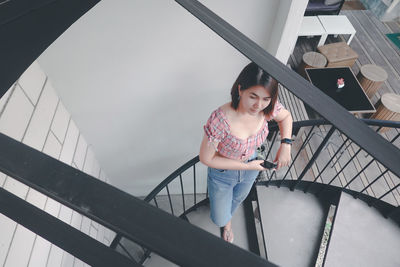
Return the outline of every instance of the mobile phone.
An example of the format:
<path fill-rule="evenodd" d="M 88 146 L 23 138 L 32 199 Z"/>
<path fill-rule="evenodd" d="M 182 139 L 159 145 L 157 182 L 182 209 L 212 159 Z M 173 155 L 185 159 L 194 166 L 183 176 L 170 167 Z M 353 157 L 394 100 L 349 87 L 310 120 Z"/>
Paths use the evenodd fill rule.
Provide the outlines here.
<path fill-rule="evenodd" d="M 264 162 L 260 164 L 261 166 L 267 169 L 269 169 L 276 168 L 277 166 L 277 164 L 272 162 L 270 162 L 266 160 L 264 160 Z"/>

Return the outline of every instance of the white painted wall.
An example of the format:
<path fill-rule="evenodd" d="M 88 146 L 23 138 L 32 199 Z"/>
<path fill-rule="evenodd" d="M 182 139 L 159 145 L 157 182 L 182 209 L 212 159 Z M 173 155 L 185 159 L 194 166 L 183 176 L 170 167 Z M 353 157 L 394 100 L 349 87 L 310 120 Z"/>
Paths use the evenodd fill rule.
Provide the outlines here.
<path fill-rule="evenodd" d="M 105 172 L 101 169 L 90 144 L 88 144 L 57 95 L 50 80 L 42 70 L 37 62 L 34 62 L 0 100 L 0 132 L 81 170 L 104 181 L 108 180 Z M 0 266 L 8 267 L 25 266 L 35 267 L 72 266 L 84 266 L 84 263 L 20 225 L 0 214 Z M 76 212 L 12 178 L 0 173 L 0 186 L 27 201 L 100 241 L 108 245 L 114 236 L 112 232 Z"/>
<path fill-rule="evenodd" d="M 228 101 L 230 88 L 242 68 L 247 64 L 248 60 L 181 7 L 173 1 L 159 0 L 103 0 L 60 37 L 38 60 L 55 85 L 57 92 L 79 128 L 92 145 L 101 165 L 110 176 L 110 183 L 136 196 L 146 195 L 170 173 L 197 154 L 203 133 L 202 127 L 212 111 L 220 105 Z M 202 0 L 204 4 L 263 47 L 276 52 L 281 44 L 287 42 L 281 38 L 275 38 L 276 45 L 270 45 L 271 38 L 279 36 L 287 26 L 284 19 L 276 20 L 291 8 L 289 1 L 273 0 Z M 204 167 L 197 178 L 205 180 Z"/>
<path fill-rule="evenodd" d="M 277 9 L 277 14 L 276 18 L 274 22 L 274 26 L 270 36 L 270 40 L 269 44 L 268 51 L 284 64 L 286 64 L 295 45 L 297 40 L 298 33 L 300 29 L 302 20 L 304 16 L 303 15 L 308 4 L 308 0 L 298 0 L 294 1 L 290 0 L 281 0 Z"/>

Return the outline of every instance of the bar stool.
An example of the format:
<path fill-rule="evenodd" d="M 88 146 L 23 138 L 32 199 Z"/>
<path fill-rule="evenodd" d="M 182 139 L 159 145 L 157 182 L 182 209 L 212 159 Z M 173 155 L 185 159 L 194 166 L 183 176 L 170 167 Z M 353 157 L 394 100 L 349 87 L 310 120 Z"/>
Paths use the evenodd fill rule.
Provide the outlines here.
<path fill-rule="evenodd" d="M 376 107 L 376 111 L 371 117 L 371 119 L 387 120 L 396 121 L 400 121 L 400 95 L 399 95 L 392 93 L 387 93 L 382 95 L 381 99 L 377 102 Z M 387 127 L 385 127 L 380 130 L 382 132 L 388 131 L 386 130 L 391 129 Z"/>
<path fill-rule="evenodd" d="M 317 52 L 305 52 L 302 57 L 302 61 L 298 68 L 298 73 L 304 77 L 306 77 L 305 68 L 323 68 L 327 64 L 327 60 L 325 56 Z"/>
<path fill-rule="evenodd" d="M 357 76 L 357 78 L 359 81 L 361 86 L 369 98 L 371 99 L 384 82 L 387 80 L 388 76 L 387 72 L 381 67 L 376 65 L 370 64 L 365 65 L 361 66 L 360 71 Z"/>

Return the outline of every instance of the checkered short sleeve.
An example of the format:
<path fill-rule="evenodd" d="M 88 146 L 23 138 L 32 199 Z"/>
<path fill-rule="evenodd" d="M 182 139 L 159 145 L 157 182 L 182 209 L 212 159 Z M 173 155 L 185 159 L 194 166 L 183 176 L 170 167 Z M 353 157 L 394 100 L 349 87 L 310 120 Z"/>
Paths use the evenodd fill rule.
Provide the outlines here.
<path fill-rule="evenodd" d="M 204 126 L 204 130 L 210 142 L 221 142 L 226 136 L 228 130 L 228 126 L 222 115 L 220 110 L 218 109 L 214 111 L 213 111 L 210 116 L 207 122 Z"/>
<path fill-rule="evenodd" d="M 280 111 L 280 110 L 284 108 L 282 104 L 278 101 L 275 104 L 274 109 L 271 115 L 266 115 L 266 117 L 267 121 L 271 121 L 272 120 L 277 116 Z"/>

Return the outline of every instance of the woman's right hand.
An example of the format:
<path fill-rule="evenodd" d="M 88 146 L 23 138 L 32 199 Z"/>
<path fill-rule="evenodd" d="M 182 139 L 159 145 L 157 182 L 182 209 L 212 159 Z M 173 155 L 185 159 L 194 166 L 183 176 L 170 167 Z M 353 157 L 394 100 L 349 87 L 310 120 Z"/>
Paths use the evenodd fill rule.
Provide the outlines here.
<path fill-rule="evenodd" d="M 265 161 L 263 160 L 254 160 L 247 163 L 247 165 L 248 169 L 251 170 L 257 170 L 261 171 L 268 170 L 260 165 Z"/>

